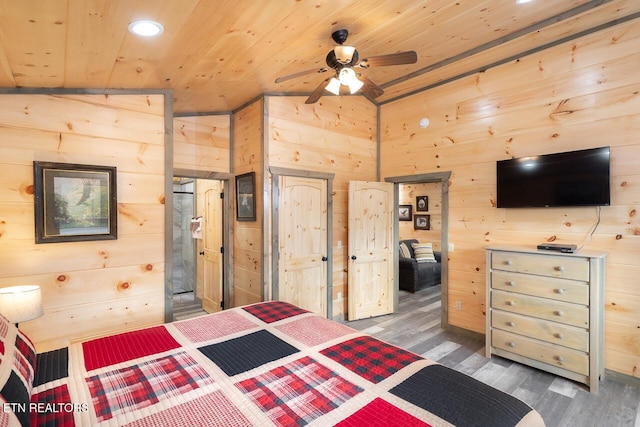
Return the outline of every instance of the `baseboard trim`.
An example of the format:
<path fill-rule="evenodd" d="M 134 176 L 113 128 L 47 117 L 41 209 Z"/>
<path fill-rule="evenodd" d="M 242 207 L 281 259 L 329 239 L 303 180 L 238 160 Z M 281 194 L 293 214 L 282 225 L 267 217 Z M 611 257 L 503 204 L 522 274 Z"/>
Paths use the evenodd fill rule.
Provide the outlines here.
<path fill-rule="evenodd" d="M 443 327 L 444 330 L 454 333 L 458 335 L 476 338 L 480 339 L 480 338 L 484 339 L 485 335 L 484 333 L 480 333 L 470 330 L 449 324 Z"/>
<path fill-rule="evenodd" d="M 605 378 L 610 378 L 615 381 L 628 385 L 640 388 L 640 378 L 626 374 L 625 374 L 607 369 L 605 369 Z"/>

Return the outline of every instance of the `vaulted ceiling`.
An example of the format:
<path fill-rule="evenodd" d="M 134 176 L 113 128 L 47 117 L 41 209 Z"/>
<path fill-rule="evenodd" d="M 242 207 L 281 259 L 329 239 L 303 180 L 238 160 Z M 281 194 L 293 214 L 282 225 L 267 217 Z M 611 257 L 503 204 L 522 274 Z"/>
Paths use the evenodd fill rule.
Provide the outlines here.
<path fill-rule="evenodd" d="M 231 111 L 264 93 L 310 94 L 330 72 L 319 75 L 314 73 L 275 84 L 276 77 L 309 69 L 325 67 L 325 56 L 333 48 L 332 31 L 344 28 L 349 30 L 348 44 L 355 45 L 362 58 L 409 50 L 417 51 L 417 64 L 369 68 L 361 72 L 386 90 L 375 102 L 382 103 L 464 75 L 469 75 L 552 44 L 574 39 L 576 35 L 630 19 L 640 19 L 640 0 L 534 0 L 520 5 L 513 0 L 122 0 L 0 0 L 0 87 L 17 88 L 173 89 L 175 113 Z M 128 23 L 138 19 L 154 19 L 166 28 L 160 36 L 144 39 L 127 32 Z"/>

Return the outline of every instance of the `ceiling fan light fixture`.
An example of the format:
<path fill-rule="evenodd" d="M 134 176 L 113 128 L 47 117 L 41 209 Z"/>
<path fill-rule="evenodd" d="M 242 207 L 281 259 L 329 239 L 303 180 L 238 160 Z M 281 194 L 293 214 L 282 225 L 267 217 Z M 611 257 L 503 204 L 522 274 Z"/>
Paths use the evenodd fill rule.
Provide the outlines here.
<path fill-rule="evenodd" d="M 346 67 L 340 70 L 338 79 L 342 85 L 349 87 L 350 93 L 353 94 L 359 90 L 363 86 L 363 82 L 360 81 L 356 76 L 355 72 L 350 68 Z"/>
<path fill-rule="evenodd" d="M 351 46 L 342 45 L 334 46 L 334 53 L 338 62 L 342 64 L 349 64 L 353 57 L 355 51 L 355 47 Z"/>
<path fill-rule="evenodd" d="M 363 82 L 356 78 L 354 78 L 348 86 L 350 90 L 350 93 L 353 94 L 357 92 L 364 84 Z"/>
<path fill-rule="evenodd" d="M 348 86 L 353 80 L 357 80 L 355 73 L 352 68 L 345 67 L 340 70 L 338 78 L 341 84 Z"/>
<path fill-rule="evenodd" d="M 140 20 L 131 22 L 128 26 L 128 30 L 133 34 L 140 36 L 147 37 L 151 37 L 156 36 L 160 34 L 164 31 L 164 27 L 159 23 L 155 21 L 149 20 Z"/>
<path fill-rule="evenodd" d="M 339 80 L 334 77 L 333 77 L 326 86 L 325 89 L 331 93 L 335 95 L 339 95 L 340 93 L 340 86 L 341 84 Z"/>

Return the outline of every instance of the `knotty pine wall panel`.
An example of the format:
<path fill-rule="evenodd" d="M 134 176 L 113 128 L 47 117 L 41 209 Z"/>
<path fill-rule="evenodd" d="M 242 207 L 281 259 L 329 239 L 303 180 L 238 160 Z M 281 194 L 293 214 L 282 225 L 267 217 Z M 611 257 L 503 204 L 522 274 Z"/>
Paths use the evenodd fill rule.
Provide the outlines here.
<path fill-rule="evenodd" d="M 348 219 L 348 181 L 377 181 L 376 165 L 377 159 L 377 114 L 376 107 L 363 97 L 322 97 L 318 103 L 309 105 L 304 104 L 306 97 L 277 97 L 271 96 L 266 98 L 268 103 L 268 161 L 271 166 L 335 174 L 333 184 L 333 240 L 332 244 L 333 256 L 332 276 L 333 296 L 333 316 L 340 316 L 346 312 L 347 293 Z M 345 296 L 341 302 L 337 300 L 338 292 Z M 340 240 L 342 247 L 337 247 Z"/>
<path fill-rule="evenodd" d="M 119 95 L 60 94 L 40 95 L 3 94 L 0 100 L 0 202 L 0 287 L 35 283 L 43 289 L 44 317 L 24 323 L 20 326 L 35 342 L 40 351 L 65 345 L 70 341 L 163 322 L 164 314 L 164 220 L 165 140 L 164 95 L 143 94 Z M 34 244 L 33 160 L 112 166 L 117 166 L 118 220 L 118 240 L 105 241 Z"/>
<path fill-rule="evenodd" d="M 173 121 L 173 163 L 174 169 L 185 169 L 193 171 L 218 172 L 230 172 L 230 114 L 221 115 L 208 115 L 181 117 L 175 117 Z"/>
<path fill-rule="evenodd" d="M 607 251 L 605 301 L 605 359 L 607 369 L 640 378 L 640 288 L 636 286 L 640 268 L 640 224 L 637 212 L 640 201 L 640 97 L 640 74 L 635 72 L 640 64 L 640 21 L 636 19 L 485 71 L 382 106 L 381 111 L 381 177 L 445 171 L 451 171 L 449 194 L 449 241 L 455 244 L 455 252 L 449 253 L 449 323 L 484 334 L 485 322 L 485 272 L 484 247 L 490 244 L 518 244 L 533 247 L 542 242 L 573 243 L 590 250 Z M 509 158 L 598 147 L 611 146 L 611 207 L 516 209 L 496 209 L 495 204 L 495 161 Z M 429 117 L 431 126 L 422 130 L 417 124 L 422 117 Z M 462 302 L 462 310 L 455 310 L 456 301 Z"/>
<path fill-rule="evenodd" d="M 236 210 L 235 189 L 232 199 L 234 218 L 234 227 L 232 241 L 234 247 L 233 272 L 234 276 L 233 305 L 237 306 L 263 301 L 263 268 L 264 264 L 263 237 L 263 184 L 264 176 L 263 169 L 264 165 L 263 158 L 263 100 L 259 99 L 233 115 L 234 142 L 233 151 L 233 172 L 235 176 L 255 171 L 256 197 L 256 221 L 235 221 L 235 214 Z"/>

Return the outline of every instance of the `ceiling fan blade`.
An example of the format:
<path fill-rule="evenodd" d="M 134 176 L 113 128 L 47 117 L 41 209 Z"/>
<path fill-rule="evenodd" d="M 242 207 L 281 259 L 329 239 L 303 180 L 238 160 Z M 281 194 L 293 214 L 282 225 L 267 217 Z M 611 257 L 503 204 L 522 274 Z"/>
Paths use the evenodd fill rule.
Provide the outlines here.
<path fill-rule="evenodd" d="M 384 92 L 384 90 L 364 75 L 358 75 L 359 79 L 364 83 L 361 89 L 367 96 L 373 99 L 381 96 Z"/>
<path fill-rule="evenodd" d="M 311 94 L 307 99 L 304 104 L 312 104 L 318 101 L 319 99 L 323 94 L 328 81 L 330 80 L 330 78 L 326 78 L 328 79 L 323 80 L 320 84 Z"/>
<path fill-rule="evenodd" d="M 279 77 L 275 80 L 275 83 L 279 83 L 292 79 L 306 75 L 314 73 L 322 73 L 328 71 L 328 68 L 324 67 L 323 68 L 317 69 L 310 69 L 291 74 Z"/>
<path fill-rule="evenodd" d="M 364 68 L 382 66 L 399 65 L 408 64 L 412 64 L 417 62 L 417 55 L 415 51 L 407 51 L 390 54 L 377 56 L 363 59 L 357 66 Z"/>

